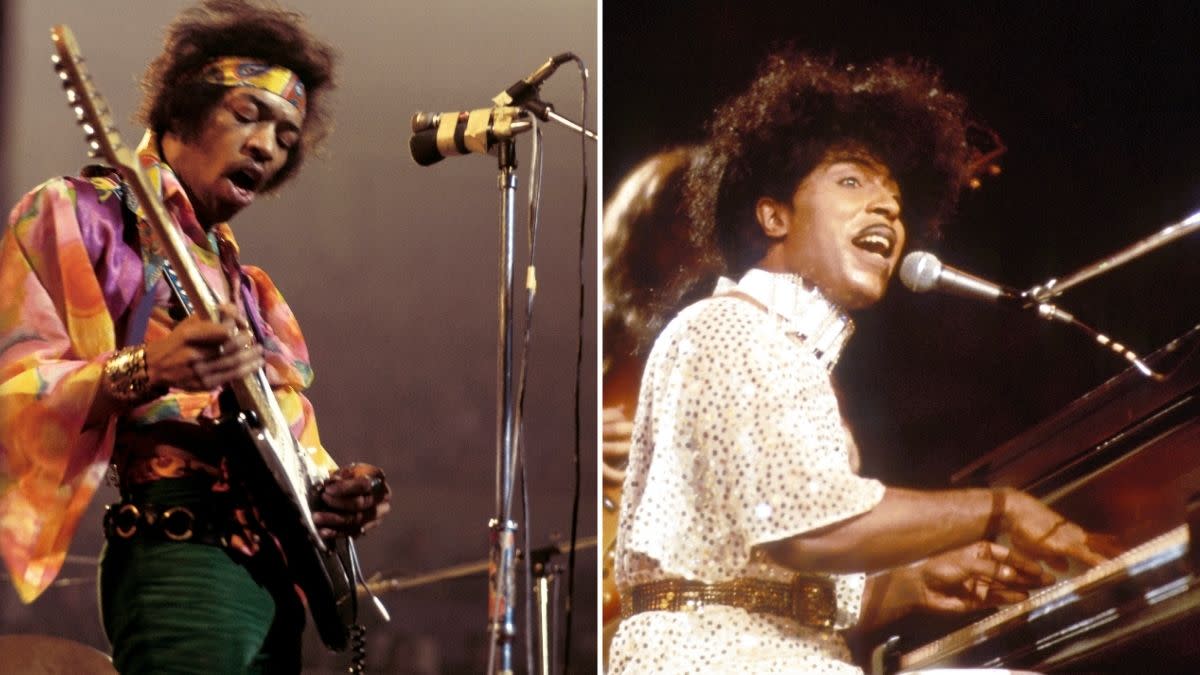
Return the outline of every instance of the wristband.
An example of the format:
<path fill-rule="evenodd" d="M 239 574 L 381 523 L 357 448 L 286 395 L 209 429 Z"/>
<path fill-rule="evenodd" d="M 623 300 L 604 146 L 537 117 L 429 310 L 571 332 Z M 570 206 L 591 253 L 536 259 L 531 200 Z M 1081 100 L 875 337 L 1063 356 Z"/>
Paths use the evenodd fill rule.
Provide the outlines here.
<path fill-rule="evenodd" d="M 983 537 L 984 540 L 994 542 L 1000 532 L 1006 507 L 1006 495 L 1004 489 L 992 489 L 992 502 L 990 515 L 987 521 Z"/>
<path fill-rule="evenodd" d="M 108 394 L 115 399 L 124 402 L 134 402 L 149 399 L 152 393 L 145 358 L 145 349 L 143 345 L 122 348 L 116 352 L 105 362 L 104 369 L 105 387 Z"/>

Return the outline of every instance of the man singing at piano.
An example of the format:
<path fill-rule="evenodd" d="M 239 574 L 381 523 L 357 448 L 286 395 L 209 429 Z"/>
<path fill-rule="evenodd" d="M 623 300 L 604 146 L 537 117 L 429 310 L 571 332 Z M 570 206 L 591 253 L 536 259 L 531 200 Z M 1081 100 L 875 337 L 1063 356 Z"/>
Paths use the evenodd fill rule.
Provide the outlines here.
<path fill-rule="evenodd" d="M 726 272 L 713 295 L 683 310 L 659 335 L 642 378 L 621 509 L 615 564 L 624 618 L 611 646 L 610 673 L 741 672 L 858 673 L 840 631 L 882 622 L 911 610 L 964 611 L 1018 600 L 1052 580 L 1040 562 L 1062 569 L 1071 560 L 1092 566 L 1111 553 L 1106 544 L 1026 494 L 1005 488 L 926 492 L 895 488 L 858 475 L 858 449 L 839 412 L 830 374 L 854 328 L 849 314 L 881 300 L 910 235 L 933 230 L 952 211 L 969 166 L 964 100 L 943 88 L 939 75 L 923 64 L 894 60 L 856 67 L 786 48 L 769 56 L 748 88 L 719 108 L 710 123 L 709 158 L 689 175 L 690 209 Z"/>
<path fill-rule="evenodd" d="M 0 245 L 0 550 L 22 599 L 30 602 L 52 583 L 87 504 L 106 475 L 119 486 L 121 498 L 105 519 L 106 548 L 100 567 L 100 607 L 116 666 L 123 673 L 298 672 L 304 609 L 272 525 L 263 519 L 261 491 L 241 471 L 234 454 L 252 452 L 216 422 L 230 411 L 221 390 L 229 383 L 263 368 L 286 422 L 317 468 L 331 473 L 312 505 L 320 536 L 359 535 L 389 510 L 389 492 L 381 470 L 364 464 L 337 468 L 321 444 L 311 406 L 302 393 L 312 379 L 307 350 L 294 316 L 264 271 L 240 264 L 229 221 L 262 194 L 272 193 L 291 177 L 328 132 L 334 50 L 310 33 L 300 16 L 268 2 L 208 0 L 181 13 L 168 28 L 164 49 L 147 70 L 141 118 L 149 128 L 137 151 L 138 161 L 182 234 L 196 265 L 221 304 L 219 321 L 188 315 L 183 297 L 169 289 L 160 245 L 148 226 L 145 205 L 136 203 L 118 174 L 95 166 L 81 178 L 51 179 L 18 203 Z"/>

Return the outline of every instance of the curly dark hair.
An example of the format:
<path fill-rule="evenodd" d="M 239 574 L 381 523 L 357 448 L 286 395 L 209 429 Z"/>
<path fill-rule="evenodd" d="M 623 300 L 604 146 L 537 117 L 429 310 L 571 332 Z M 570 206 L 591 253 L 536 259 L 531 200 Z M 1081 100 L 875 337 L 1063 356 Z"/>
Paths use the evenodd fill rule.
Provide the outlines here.
<path fill-rule="evenodd" d="M 840 65 L 831 57 L 816 56 L 788 46 L 768 56 L 749 88 L 717 109 L 709 125 L 711 161 L 694 168 L 688 178 L 688 194 L 697 234 L 729 274 L 739 275 L 765 255 L 769 241 L 755 218 L 755 202 L 764 195 L 788 203 L 798 184 L 835 148 L 859 148 L 887 166 L 900 187 L 904 202 L 904 220 L 916 241 L 936 236 L 939 225 L 953 212 L 972 157 L 966 138 L 965 100 L 944 90 L 939 74 L 928 65 L 912 60 L 887 59 L 867 66 Z"/>
<path fill-rule="evenodd" d="M 605 375 L 627 363 L 640 367 L 659 331 L 680 309 L 710 292 L 718 271 L 705 264 L 704 257 L 693 241 L 692 228 L 683 194 L 688 171 L 707 161 L 703 149 L 695 146 L 685 146 L 662 151 L 644 160 L 625 176 L 605 206 L 603 228 L 603 334 Z"/>
<path fill-rule="evenodd" d="M 304 16 L 266 0 L 205 0 L 180 13 L 166 29 L 162 53 L 150 63 L 142 80 L 144 96 L 138 115 L 139 121 L 158 133 L 172 131 L 186 140 L 194 140 L 211 112 L 227 91 L 226 86 L 200 81 L 198 77 L 203 68 L 216 58 L 230 56 L 253 58 L 287 68 L 296 74 L 305 85 L 307 97 L 306 113 L 299 143 L 291 150 L 287 162 L 265 187 L 266 192 L 273 190 L 295 174 L 308 152 L 319 150 L 322 142 L 331 130 L 327 96 L 334 86 L 335 49 L 309 32 Z"/>

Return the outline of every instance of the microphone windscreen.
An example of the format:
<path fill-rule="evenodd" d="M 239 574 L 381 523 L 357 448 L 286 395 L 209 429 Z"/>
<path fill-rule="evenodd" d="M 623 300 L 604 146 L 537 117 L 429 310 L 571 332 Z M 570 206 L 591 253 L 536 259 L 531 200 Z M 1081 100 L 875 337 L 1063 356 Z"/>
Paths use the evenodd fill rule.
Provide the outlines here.
<path fill-rule="evenodd" d="M 438 148 L 436 134 L 436 129 L 427 129 L 427 130 L 415 133 L 410 138 L 410 152 L 416 163 L 422 166 L 428 166 L 441 161 L 444 157 Z"/>
<path fill-rule="evenodd" d="M 902 262 L 899 273 L 900 280 L 906 287 L 915 292 L 927 292 L 935 288 L 942 271 L 942 265 L 935 255 L 922 251 L 915 251 L 908 254 Z"/>

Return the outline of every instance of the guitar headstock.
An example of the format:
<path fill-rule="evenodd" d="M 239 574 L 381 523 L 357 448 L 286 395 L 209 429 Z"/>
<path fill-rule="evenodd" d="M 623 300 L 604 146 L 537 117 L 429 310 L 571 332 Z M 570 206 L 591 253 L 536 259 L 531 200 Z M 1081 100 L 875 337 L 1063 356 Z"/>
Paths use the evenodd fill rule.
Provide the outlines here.
<path fill-rule="evenodd" d="M 65 90 L 68 102 L 84 132 L 89 145 L 89 156 L 103 158 L 121 170 L 138 171 L 136 155 L 123 142 L 118 133 L 109 108 L 102 96 L 96 91 L 73 33 L 67 25 L 56 25 L 50 30 L 56 53 L 50 58 Z"/>

